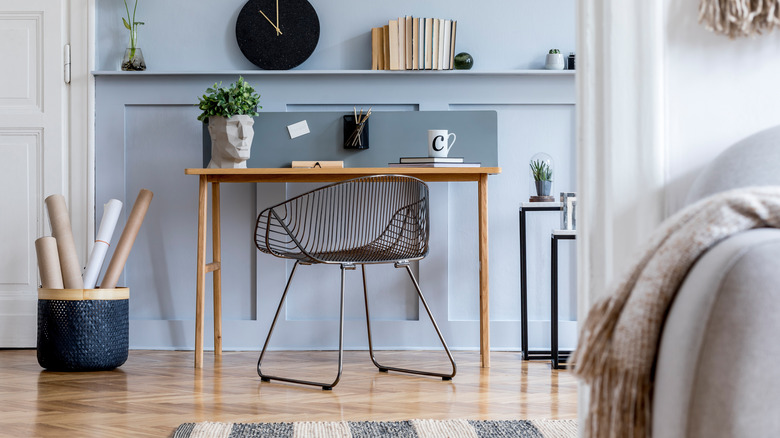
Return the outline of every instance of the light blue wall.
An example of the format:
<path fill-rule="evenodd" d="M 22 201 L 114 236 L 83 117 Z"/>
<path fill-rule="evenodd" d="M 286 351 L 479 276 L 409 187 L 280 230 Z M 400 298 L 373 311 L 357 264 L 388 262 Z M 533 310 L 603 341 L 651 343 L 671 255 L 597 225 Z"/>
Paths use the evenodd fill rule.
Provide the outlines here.
<path fill-rule="evenodd" d="M 155 200 L 126 267 L 126 283 L 135 291 L 131 304 L 131 346 L 138 348 L 192 348 L 194 317 L 196 179 L 182 175 L 184 167 L 200 167 L 201 125 L 195 120 L 197 96 L 215 81 L 233 82 L 239 70 L 261 92 L 264 111 L 350 111 L 353 105 L 391 111 L 495 110 L 498 114 L 499 165 L 503 174 L 490 178 L 490 287 L 492 346 L 501 349 L 520 349 L 520 325 L 518 205 L 529 198 L 528 161 L 536 152 L 545 151 L 556 159 L 556 191 L 574 191 L 574 75 L 510 73 L 518 69 L 539 68 L 550 46 L 567 53 L 574 48 L 574 0 L 529 1 L 402 1 L 312 0 L 322 23 L 322 36 L 313 56 L 297 70 L 349 70 L 369 68 L 369 29 L 401 14 L 447 17 L 458 19 L 458 51 L 467 50 L 476 58 L 476 70 L 498 72 L 486 74 L 460 72 L 378 73 L 261 72 L 246 60 L 236 46 L 233 27 L 243 1 L 140 1 L 138 20 L 147 22 L 138 38 L 150 69 L 145 73 L 116 73 L 127 35 L 121 23 L 120 1 L 98 0 L 97 61 L 96 102 L 96 205 L 116 196 L 130 206 L 140 186 L 155 190 Z M 291 185 L 249 187 L 238 185 L 223 188 L 223 260 L 232 260 L 223 276 L 224 338 L 227 349 L 257 348 L 260 334 L 266 330 L 288 268 L 257 253 L 246 233 L 226 230 L 251 229 L 257 210 L 302 188 Z M 436 247 L 418 268 L 426 294 L 453 348 L 478 348 L 478 284 L 476 226 L 476 187 L 467 183 L 432 184 L 432 215 L 448 225 L 435 238 Z M 531 348 L 541 348 L 549 343 L 549 231 L 558 225 L 558 216 L 551 213 L 534 219 L 529 228 L 529 309 Z M 436 346 L 436 339 L 420 337 L 415 321 L 404 322 L 417 308 L 389 309 L 382 317 L 399 320 L 380 323 L 374 333 L 389 346 L 426 348 Z M 313 298 L 305 293 L 292 301 L 286 312 L 291 326 L 326 325 L 333 315 L 325 315 L 324 322 L 306 320 Z M 573 275 L 562 265 L 561 319 L 572 319 L 576 313 Z M 361 309 L 346 306 L 352 327 L 346 341 L 349 347 L 364 347 L 364 332 L 360 322 Z M 294 339 L 296 328 L 276 344 L 280 348 L 327 348 L 330 341 Z M 576 326 L 563 322 L 562 347 L 573 345 Z M 392 285 L 392 269 L 377 273 L 379 281 Z M 562 258 L 571 262 L 575 254 L 568 242 Z M 225 72 L 218 74 L 155 74 L 155 72 Z M 317 286 L 303 276 L 302 291 Z M 399 346 L 396 335 L 410 342 Z"/>
<path fill-rule="evenodd" d="M 123 282 L 134 291 L 131 301 L 131 346 L 138 348 L 191 348 L 193 344 L 197 191 L 196 178 L 183 175 L 183 168 L 202 166 L 202 131 L 192 99 L 215 81 L 232 81 L 235 75 L 172 74 L 168 75 L 113 73 L 96 77 L 96 203 L 119 197 L 129 208 L 141 187 L 152 190 L 156 195 L 128 262 Z M 262 84 L 264 108 L 274 111 L 351 111 L 353 104 L 378 107 L 385 111 L 492 110 L 498 113 L 498 163 L 503 173 L 489 178 L 489 201 L 491 337 L 493 348 L 518 349 L 520 345 L 519 247 L 518 206 L 529 197 L 528 159 L 542 150 L 556 159 L 555 191 L 574 191 L 574 75 L 406 73 L 368 74 L 325 73 L 255 73 L 245 75 L 250 83 Z M 224 342 L 227 349 L 257 348 L 258 334 L 266 330 L 290 266 L 271 256 L 258 254 L 249 236 L 258 211 L 306 188 L 281 184 L 229 184 L 222 190 Z M 476 185 L 472 183 L 431 183 L 431 221 L 437 224 L 431 238 L 431 253 L 419 265 L 420 282 L 452 348 L 477 348 L 479 331 Z M 288 308 L 275 348 L 333 348 L 328 339 L 311 339 L 310 333 L 333 333 L 325 327 L 336 318 L 332 308 L 317 305 L 323 297 L 333 295 L 337 272 L 327 276 L 322 267 L 311 267 L 297 281 L 298 287 Z M 559 226 L 559 216 L 550 212 L 529 220 L 528 257 L 529 287 L 529 339 L 536 350 L 549 344 L 550 230 Z M 426 321 L 409 320 L 407 307 L 392 300 L 382 303 L 385 311 L 376 315 L 396 319 L 384 321 L 373 330 L 381 345 L 402 348 L 431 348 L 437 340 L 419 333 Z M 359 280 L 351 275 L 347 308 L 349 335 L 344 339 L 348 348 L 365 347 L 365 332 L 361 318 Z M 571 320 L 575 314 L 573 275 L 561 272 L 561 320 Z M 399 281 L 392 269 L 377 268 L 371 279 L 386 287 Z M 572 346 L 575 335 L 575 324 L 561 322 L 561 346 Z M 561 257 L 572 262 L 573 250 Z M 328 88 L 329 93 L 315 93 L 315 88 Z M 321 318 L 311 319 L 314 309 Z M 262 146 L 251 153 L 264 153 Z"/>
<path fill-rule="evenodd" d="M 390 19 L 405 15 L 454 19 L 458 21 L 456 51 L 468 51 L 475 59 L 475 69 L 486 70 L 527 69 L 542 68 L 546 52 L 551 48 L 559 48 L 563 54 L 575 50 L 575 9 L 573 0 L 428 0 L 424 1 L 404 0 L 387 1 L 371 0 L 310 0 L 318 14 L 321 25 L 321 36 L 314 54 L 298 69 L 370 69 L 370 29 L 386 23 Z M 256 69 L 242 54 L 235 41 L 235 21 L 245 0 L 138 0 L 137 20 L 147 23 L 139 29 L 138 45 L 143 49 L 149 70 L 166 71 L 214 71 Z M 118 70 L 121 57 L 127 44 L 129 32 L 123 27 L 124 3 L 118 0 L 97 0 L 97 54 L 96 69 L 101 70 Z"/>

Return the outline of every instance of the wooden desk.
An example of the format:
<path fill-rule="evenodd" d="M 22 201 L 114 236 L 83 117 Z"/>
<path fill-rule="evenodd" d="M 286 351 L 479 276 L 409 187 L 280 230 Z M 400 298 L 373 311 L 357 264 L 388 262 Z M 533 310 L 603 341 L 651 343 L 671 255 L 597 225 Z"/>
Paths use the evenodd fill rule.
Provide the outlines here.
<path fill-rule="evenodd" d="M 489 323 L 488 234 L 487 178 L 489 174 L 499 174 L 502 170 L 497 167 L 459 168 L 324 168 L 320 169 L 282 168 L 220 169 L 185 168 L 185 175 L 199 175 L 198 241 L 197 247 L 196 316 L 195 367 L 201 369 L 203 361 L 204 320 L 205 302 L 205 277 L 208 272 L 213 272 L 214 326 L 214 352 L 218 357 L 222 351 L 221 326 L 221 248 L 220 225 L 220 183 L 247 183 L 334 182 L 370 175 L 398 174 L 412 176 L 428 182 L 473 181 L 478 183 L 478 224 L 479 256 L 480 350 L 482 367 L 490 367 Z M 207 183 L 212 183 L 212 263 L 206 263 Z"/>

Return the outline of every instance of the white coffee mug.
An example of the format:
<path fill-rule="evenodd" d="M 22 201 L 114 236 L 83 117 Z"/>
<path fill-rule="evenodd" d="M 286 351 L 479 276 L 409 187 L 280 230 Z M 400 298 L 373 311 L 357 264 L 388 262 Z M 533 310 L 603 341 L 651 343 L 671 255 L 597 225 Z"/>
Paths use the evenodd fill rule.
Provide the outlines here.
<path fill-rule="evenodd" d="M 454 144 L 456 139 L 455 133 L 448 133 L 448 130 L 428 130 L 428 151 L 429 157 L 447 157 L 449 151 Z M 452 142 L 450 143 L 450 137 L 452 137 Z"/>

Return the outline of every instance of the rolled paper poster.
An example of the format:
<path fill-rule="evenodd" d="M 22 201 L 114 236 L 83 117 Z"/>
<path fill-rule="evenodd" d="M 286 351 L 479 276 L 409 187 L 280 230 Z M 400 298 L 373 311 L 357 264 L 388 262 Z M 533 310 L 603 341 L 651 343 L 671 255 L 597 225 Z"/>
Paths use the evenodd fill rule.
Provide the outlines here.
<path fill-rule="evenodd" d="M 104 211 L 92 251 L 89 258 L 85 272 L 83 277 L 85 289 L 94 289 L 107 252 L 110 245 L 111 239 L 122 208 L 122 202 L 116 199 L 112 199 L 106 204 L 104 204 Z"/>
<path fill-rule="evenodd" d="M 41 281 L 41 287 L 49 289 L 63 289 L 64 287 L 56 241 L 54 237 L 47 236 L 36 239 L 35 245 Z"/>
<path fill-rule="evenodd" d="M 141 189 L 128 218 L 127 222 L 116 247 L 100 286 L 102 288 L 115 288 L 133 245 L 150 203 L 153 196 L 152 192 L 145 189 Z"/>
<path fill-rule="evenodd" d="M 64 287 L 67 289 L 83 289 L 83 282 L 81 274 L 81 268 L 79 263 L 74 241 L 68 210 L 63 196 L 58 194 L 49 196 L 45 200 L 48 211 L 53 236 L 56 240 Z"/>

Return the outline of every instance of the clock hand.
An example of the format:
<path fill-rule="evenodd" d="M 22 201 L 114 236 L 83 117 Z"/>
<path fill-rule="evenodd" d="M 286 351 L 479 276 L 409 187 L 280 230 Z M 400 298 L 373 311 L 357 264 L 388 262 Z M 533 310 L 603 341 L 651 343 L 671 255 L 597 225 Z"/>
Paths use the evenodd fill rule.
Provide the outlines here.
<path fill-rule="evenodd" d="M 268 22 L 273 26 L 277 33 L 277 36 L 282 34 L 281 30 L 272 22 L 262 10 L 259 10 L 259 11 Z"/>
<path fill-rule="evenodd" d="M 282 33 L 281 32 L 279 26 L 279 11 L 278 0 L 276 0 L 276 23 L 277 35 Z"/>

